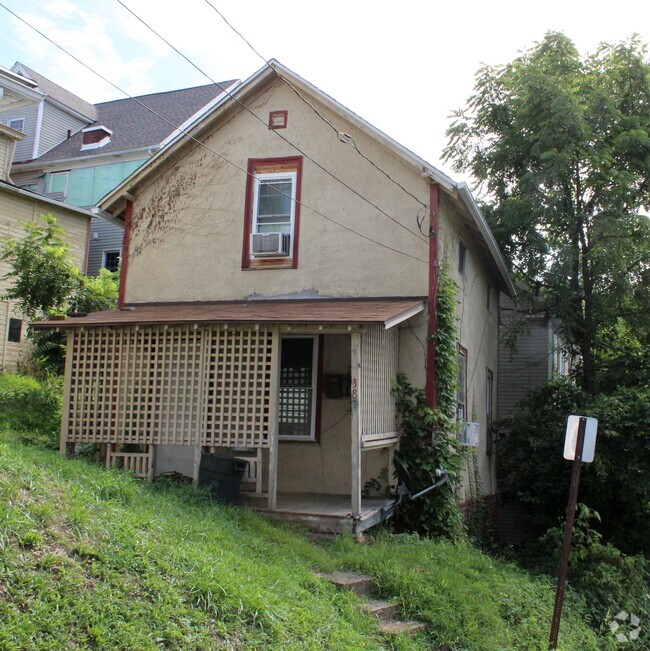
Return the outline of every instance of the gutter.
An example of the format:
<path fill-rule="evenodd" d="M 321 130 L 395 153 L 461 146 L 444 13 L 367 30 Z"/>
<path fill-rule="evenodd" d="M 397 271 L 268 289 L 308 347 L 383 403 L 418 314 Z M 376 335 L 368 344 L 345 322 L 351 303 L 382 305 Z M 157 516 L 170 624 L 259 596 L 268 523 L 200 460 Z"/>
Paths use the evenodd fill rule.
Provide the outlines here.
<path fill-rule="evenodd" d="M 4 189 L 15 194 L 22 196 L 31 200 L 55 206 L 60 209 L 64 209 L 76 213 L 81 216 L 92 218 L 94 215 L 88 210 L 71 205 L 45 196 L 19 187 L 9 183 L 0 181 L 0 191 Z"/>

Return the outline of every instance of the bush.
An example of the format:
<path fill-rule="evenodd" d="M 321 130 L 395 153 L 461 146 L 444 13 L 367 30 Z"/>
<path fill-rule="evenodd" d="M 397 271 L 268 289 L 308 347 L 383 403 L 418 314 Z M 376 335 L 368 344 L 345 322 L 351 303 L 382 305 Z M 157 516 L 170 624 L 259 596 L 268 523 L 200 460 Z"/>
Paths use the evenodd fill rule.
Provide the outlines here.
<path fill-rule="evenodd" d="M 528 508 L 532 533 L 540 535 L 563 519 L 566 508 L 571 474 L 571 463 L 563 458 L 563 450 L 567 415 L 578 414 L 596 417 L 599 422 L 594 462 L 582 466 L 579 500 L 600 514 L 601 521 L 598 527 L 604 538 L 626 553 L 643 553 L 650 555 L 650 452 L 650 387 L 630 388 L 624 387 L 608 395 L 586 396 L 581 390 L 564 380 L 557 380 L 534 392 L 522 404 L 518 412 L 498 425 L 499 439 L 498 481 L 505 498 L 516 499 Z"/>
<path fill-rule="evenodd" d="M 602 542 L 602 535 L 591 526 L 599 521 L 598 515 L 583 504 L 579 504 L 573 532 L 568 580 L 573 591 L 582 596 L 582 610 L 588 623 L 605 638 L 611 637 L 610 625 L 618 613 L 622 611 L 633 614 L 645 622 L 650 621 L 650 600 L 647 595 L 650 578 L 650 563 L 641 555 L 627 556 L 611 544 Z M 536 542 L 516 552 L 515 558 L 520 564 L 529 569 L 556 577 L 564 535 L 564 526 L 550 529 Z M 635 649 L 648 649 L 650 641 L 647 632 L 642 632 Z"/>
<path fill-rule="evenodd" d="M 27 376 L 5 373 L 0 375 L 0 425 L 13 429 L 20 433 L 24 442 L 41 445 L 54 449 L 58 449 L 62 399 L 62 382 L 60 378 L 49 377 L 41 381 Z"/>

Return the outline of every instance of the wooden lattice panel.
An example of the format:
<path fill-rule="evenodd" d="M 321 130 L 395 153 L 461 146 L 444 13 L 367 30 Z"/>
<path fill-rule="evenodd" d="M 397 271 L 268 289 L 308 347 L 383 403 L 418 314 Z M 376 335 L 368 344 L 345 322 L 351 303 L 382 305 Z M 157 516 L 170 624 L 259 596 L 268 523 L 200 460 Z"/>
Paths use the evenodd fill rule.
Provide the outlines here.
<path fill-rule="evenodd" d="M 360 425 L 363 442 L 367 442 L 396 437 L 396 420 L 395 401 L 391 394 L 392 385 L 398 373 L 398 337 L 397 328 L 386 330 L 383 326 L 373 325 L 366 328 L 361 337 L 360 409 Z"/>
<path fill-rule="evenodd" d="M 249 447 L 268 446 L 269 412 L 271 381 L 271 356 L 273 341 L 271 330 L 263 327 L 255 328 L 227 329 L 223 327 L 216 327 L 210 330 L 206 346 L 204 397 L 203 445 L 227 447 Z"/>
<path fill-rule="evenodd" d="M 268 430 L 271 383 L 271 352 L 273 341 L 271 329 L 251 328 L 235 329 L 217 326 L 198 328 L 187 325 L 172 327 L 166 326 L 76 329 L 71 338 L 72 352 L 68 357 L 69 389 L 64 437 L 69 442 L 199 445 L 254 447 L 268 445 Z"/>

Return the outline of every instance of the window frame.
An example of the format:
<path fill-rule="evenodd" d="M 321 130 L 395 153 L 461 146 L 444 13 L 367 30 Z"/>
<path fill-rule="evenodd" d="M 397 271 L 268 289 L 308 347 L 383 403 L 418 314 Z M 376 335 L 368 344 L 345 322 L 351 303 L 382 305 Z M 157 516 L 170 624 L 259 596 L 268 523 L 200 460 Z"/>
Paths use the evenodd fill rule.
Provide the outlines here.
<path fill-rule="evenodd" d="M 117 253 L 118 259 L 118 264 L 115 270 L 116 272 L 120 269 L 122 253 L 120 249 L 108 249 L 106 250 L 102 250 L 102 263 L 101 268 L 107 269 L 111 271 L 106 265 L 106 260 L 107 254 Z M 114 271 L 111 272 L 114 273 Z"/>
<path fill-rule="evenodd" d="M 493 426 L 494 404 L 494 372 L 488 367 L 486 370 L 486 455 L 491 455 L 493 446 Z"/>
<path fill-rule="evenodd" d="M 19 344 L 22 343 L 23 338 L 22 334 L 23 330 L 23 320 L 14 317 L 10 317 L 7 322 L 7 328 L 6 341 L 9 343 L 15 343 Z M 18 332 L 18 339 L 11 335 L 13 334 L 17 328 Z M 16 326 L 13 324 L 18 324 Z"/>
<path fill-rule="evenodd" d="M 285 443 L 320 443 L 320 426 L 322 402 L 322 388 L 324 336 L 303 334 L 285 335 L 283 334 L 280 339 L 281 345 L 283 341 L 291 339 L 312 339 L 312 382 L 311 386 L 312 392 L 311 419 L 310 436 L 281 435 L 278 430 L 278 441 Z M 280 372 L 278 375 L 278 400 L 279 402 L 281 389 L 280 381 L 282 357 L 282 347 L 280 350 Z M 278 410 L 278 427 L 279 425 L 279 408 Z"/>
<path fill-rule="evenodd" d="M 7 125 L 8 127 L 13 129 L 22 133 L 25 133 L 24 129 L 25 127 L 25 122 L 26 120 L 24 116 L 20 117 L 11 117 L 7 119 Z M 22 123 L 20 128 L 11 125 L 12 122 L 18 122 L 16 121 L 21 121 Z"/>
<path fill-rule="evenodd" d="M 465 244 L 462 239 L 459 239 L 458 254 L 458 270 L 461 276 L 465 278 L 467 274 L 467 257 L 468 250 Z"/>
<path fill-rule="evenodd" d="M 248 163 L 245 202 L 245 211 L 242 253 L 242 269 L 281 268 L 298 268 L 300 210 L 302 174 L 302 156 L 292 157 L 257 159 L 249 159 Z M 259 181 L 270 178 L 283 178 L 289 176 L 293 177 L 290 237 L 290 250 L 288 256 L 268 257 L 256 257 L 251 254 L 251 235 L 256 232 Z"/>
<path fill-rule="evenodd" d="M 47 184 L 47 188 L 46 193 L 50 194 L 53 193 L 58 193 L 58 191 L 52 190 L 52 184 L 54 177 L 65 176 L 65 181 L 64 188 L 62 192 L 64 198 L 67 198 L 68 194 L 70 173 L 70 170 L 64 170 L 60 171 L 51 172 L 48 179 Z"/>

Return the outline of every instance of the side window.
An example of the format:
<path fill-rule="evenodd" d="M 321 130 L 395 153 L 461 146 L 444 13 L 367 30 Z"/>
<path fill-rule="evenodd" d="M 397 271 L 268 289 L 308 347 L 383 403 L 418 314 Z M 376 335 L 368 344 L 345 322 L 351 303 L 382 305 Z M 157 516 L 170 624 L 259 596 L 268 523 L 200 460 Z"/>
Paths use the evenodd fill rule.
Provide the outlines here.
<path fill-rule="evenodd" d="M 9 118 L 7 121 L 7 126 L 20 132 L 24 132 L 25 124 L 25 120 L 24 116 L 19 118 Z"/>
<path fill-rule="evenodd" d="M 10 317 L 8 326 L 7 341 L 15 343 L 20 343 L 22 339 L 22 328 L 23 322 L 21 319 L 11 318 Z"/>
<path fill-rule="evenodd" d="M 64 198 L 67 197 L 69 175 L 69 171 L 62 172 L 55 172 L 51 173 L 47 184 L 47 188 L 46 192 L 49 194 L 61 194 Z"/>
<path fill-rule="evenodd" d="M 248 168 L 244 238 L 242 254 L 242 268 L 279 267 L 297 268 L 300 207 L 300 194 L 302 157 L 269 160 L 261 159 L 250 160 Z"/>
<path fill-rule="evenodd" d="M 120 261 L 120 250 L 113 250 L 111 251 L 103 251 L 102 257 L 103 257 L 102 263 L 102 267 L 107 269 L 109 271 L 114 272 L 119 269 Z"/>
<path fill-rule="evenodd" d="M 458 270 L 462 276 L 466 276 L 467 258 L 467 249 L 465 245 L 462 240 L 459 241 L 458 256 Z"/>
<path fill-rule="evenodd" d="M 493 429 L 492 425 L 493 421 L 493 409 L 494 387 L 494 376 L 492 371 L 488 367 L 486 378 L 486 426 L 487 430 L 486 437 L 486 455 L 492 455 L 493 437 Z"/>
<path fill-rule="evenodd" d="M 467 350 L 463 347 L 459 345 L 458 348 L 458 370 L 457 389 L 456 393 L 457 399 L 456 417 L 459 422 L 466 422 L 467 406 L 466 394 L 467 386 Z"/>

